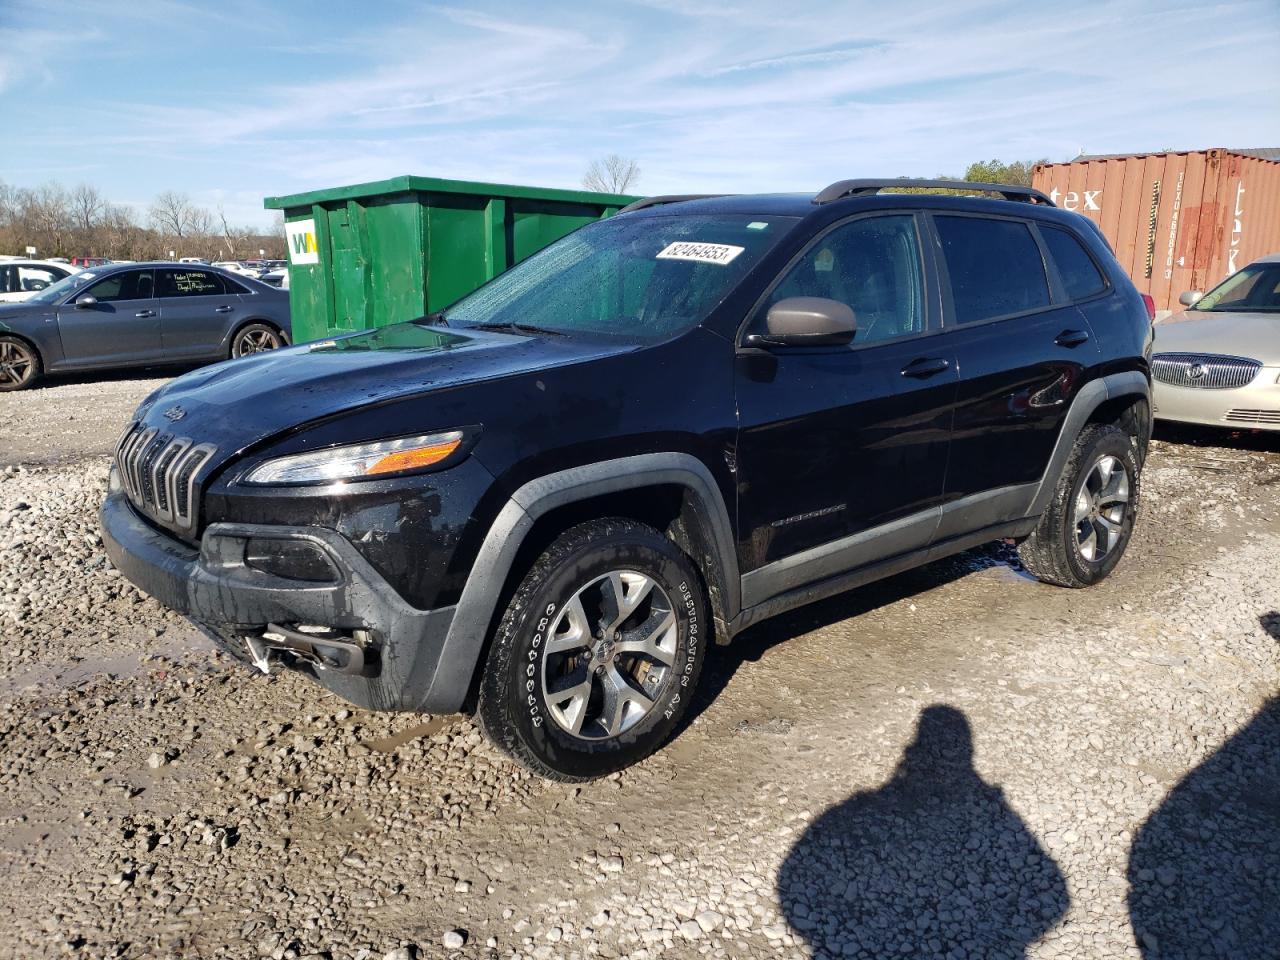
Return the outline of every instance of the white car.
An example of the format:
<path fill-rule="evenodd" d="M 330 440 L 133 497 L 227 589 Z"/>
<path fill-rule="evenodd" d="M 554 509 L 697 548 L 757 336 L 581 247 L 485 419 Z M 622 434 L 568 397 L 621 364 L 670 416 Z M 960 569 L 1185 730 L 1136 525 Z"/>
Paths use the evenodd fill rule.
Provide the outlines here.
<path fill-rule="evenodd" d="M 260 279 L 263 283 L 286 290 L 289 289 L 289 273 L 287 268 L 279 268 L 281 269 L 270 270 L 262 274 Z"/>
<path fill-rule="evenodd" d="M 258 280 L 259 272 L 236 261 L 222 261 L 220 262 L 214 262 L 212 266 L 220 268 L 236 274 L 248 276 Z"/>
<path fill-rule="evenodd" d="M 82 268 L 63 262 L 12 258 L 0 260 L 0 302 L 17 302 L 25 300 L 69 275 L 80 273 Z"/>

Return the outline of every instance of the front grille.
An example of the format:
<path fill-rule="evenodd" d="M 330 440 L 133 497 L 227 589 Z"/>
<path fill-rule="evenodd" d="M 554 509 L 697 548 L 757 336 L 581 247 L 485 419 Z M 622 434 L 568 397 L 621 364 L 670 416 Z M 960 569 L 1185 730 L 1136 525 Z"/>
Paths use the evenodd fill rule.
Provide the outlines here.
<path fill-rule="evenodd" d="M 115 459 L 122 484 L 130 501 L 139 509 L 160 523 L 193 533 L 198 520 L 195 506 L 194 481 L 201 467 L 208 463 L 216 451 L 212 445 L 196 444 L 189 438 L 174 436 L 136 422 L 125 433 L 117 447 Z"/>
<path fill-rule="evenodd" d="M 1229 410 L 1223 419 L 1230 422 L 1261 424 L 1280 424 L 1280 410 L 1248 409 L 1237 408 Z"/>
<path fill-rule="evenodd" d="M 1175 386 L 1204 389 L 1230 389 L 1244 386 L 1253 380 L 1262 366 L 1261 362 L 1253 359 L 1221 355 L 1182 353 L 1162 353 L 1154 355 L 1152 363 L 1153 376 L 1158 381 Z"/>

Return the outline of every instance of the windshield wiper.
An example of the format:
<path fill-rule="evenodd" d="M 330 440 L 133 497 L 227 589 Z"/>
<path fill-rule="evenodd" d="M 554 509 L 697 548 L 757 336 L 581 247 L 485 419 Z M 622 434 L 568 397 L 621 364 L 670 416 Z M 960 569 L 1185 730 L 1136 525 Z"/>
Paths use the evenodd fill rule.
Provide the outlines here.
<path fill-rule="evenodd" d="M 563 332 L 544 328 L 533 325 L 515 322 L 496 322 L 492 322 L 468 325 L 468 329 L 474 329 L 490 331 L 507 331 L 526 334 L 544 334 L 552 336 L 564 336 Z"/>
<path fill-rule="evenodd" d="M 415 319 L 412 322 L 419 325 L 449 326 L 445 310 L 438 310 Z"/>

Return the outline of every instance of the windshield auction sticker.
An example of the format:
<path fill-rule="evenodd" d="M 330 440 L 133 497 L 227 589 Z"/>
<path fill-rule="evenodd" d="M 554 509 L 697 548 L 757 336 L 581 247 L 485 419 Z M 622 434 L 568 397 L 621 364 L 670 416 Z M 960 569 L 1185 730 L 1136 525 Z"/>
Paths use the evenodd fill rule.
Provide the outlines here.
<path fill-rule="evenodd" d="M 745 247 L 724 244 L 682 241 L 671 243 L 656 255 L 658 259 L 671 259 L 723 265 L 729 264 L 744 251 Z"/>

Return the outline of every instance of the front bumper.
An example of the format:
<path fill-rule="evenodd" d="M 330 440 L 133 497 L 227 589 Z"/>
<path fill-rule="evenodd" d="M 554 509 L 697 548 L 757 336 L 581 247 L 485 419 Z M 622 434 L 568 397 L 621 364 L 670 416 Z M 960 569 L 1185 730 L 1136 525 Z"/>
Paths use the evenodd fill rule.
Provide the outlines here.
<path fill-rule="evenodd" d="M 269 624 L 321 626 L 345 633 L 361 631 L 368 644 L 363 673 L 348 673 L 285 656 L 284 662 L 312 675 L 320 684 L 361 707 L 380 710 L 410 710 L 446 713 L 460 710 L 469 691 L 466 672 L 449 668 L 445 654 L 454 607 L 425 611 L 410 607 L 344 537 L 326 528 L 215 523 L 206 530 L 197 550 L 143 521 L 115 482 L 99 512 L 106 552 L 114 566 L 139 588 L 196 623 L 226 650 L 244 661 L 254 653 L 243 638 L 260 637 Z M 324 583 L 286 579 L 245 565 L 245 547 L 250 538 L 306 540 L 326 552 L 338 572 L 336 582 Z"/>
<path fill-rule="evenodd" d="M 1280 430 L 1280 384 L 1276 383 L 1280 368 L 1267 366 L 1262 368 L 1254 379 L 1243 387 L 1224 389 L 1210 389 L 1175 386 L 1156 380 L 1153 384 L 1153 398 L 1154 416 L 1159 419 L 1234 429 L 1253 429 Z"/>

